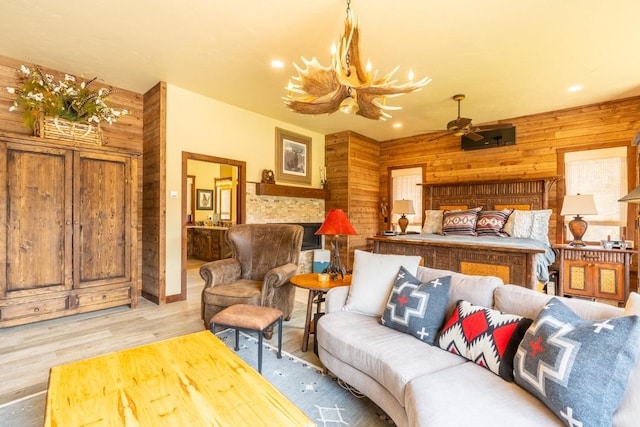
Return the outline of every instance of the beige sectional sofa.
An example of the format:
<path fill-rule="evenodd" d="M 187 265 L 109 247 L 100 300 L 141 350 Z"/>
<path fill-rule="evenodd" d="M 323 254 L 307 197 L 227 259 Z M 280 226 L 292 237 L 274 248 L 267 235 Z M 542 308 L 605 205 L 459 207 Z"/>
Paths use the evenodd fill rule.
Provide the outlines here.
<path fill-rule="evenodd" d="M 333 288 L 327 295 L 325 315 L 319 319 L 317 333 L 319 358 L 324 366 L 335 375 L 367 396 L 385 411 L 398 426 L 447 426 L 554 426 L 566 424 L 533 395 L 514 382 L 508 382 L 487 369 L 471 361 L 433 345 L 426 344 L 413 336 L 382 325 L 379 317 L 343 310 L 350 291 L 349 287 Z M 496 277 L 472 276 L 417 266 L 416 278 L 423 282 L 449 275 L 452 279 L 445 320 L 452 314 L 458 300 L 465 300 L 473 304 L 534 319 L 549 300 L 550 296 L 513 285 L 505 285 Z M 640 426 L 640 361 L 635 361 L 620 406 L 613 415 L 612 426 Z M 589 320 L 607 319 L 625 314 L 623 309 L 591 301 L 563 298 L 564 302 L 578 315 Z M 598 397 L 608 392 L 594 383 L 592 390 L 586 392 Z M 611 367 L 602 365 L 604 373 Z"/>

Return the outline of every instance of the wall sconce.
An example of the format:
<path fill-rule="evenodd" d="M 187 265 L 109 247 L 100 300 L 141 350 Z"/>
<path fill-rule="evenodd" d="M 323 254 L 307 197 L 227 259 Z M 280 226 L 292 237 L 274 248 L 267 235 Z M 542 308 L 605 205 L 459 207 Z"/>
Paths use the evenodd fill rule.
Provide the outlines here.
<path fill-rule="evenodd" d="M 573 241 L 569 244 L 572 246 L 586 246 L 582 239 L 588 228 L 588 223 L 582 219 L 581 215 L 597 215 L 597 211 L 594 200 L 593 195 L 578 195 L 565 195 L 564 197 L 562 209 L 560 215 L 563 216 L 575 215 L 574 219 L 568 223 L 569 229 L 573 236 Z"/>
<path fill-rule="evenodd" d="M 406 214 L 412 215 L 416 213 L 415 212 L 412 200 L 401 200 L 394 200 L 393 205 L 392 213 L 397 214 L 401 214 L 401 216 L 398 220 L 398 224 L 401 230 L 401 234 L 406 234 L 406 230 L 409 223 L 409 221 L 406 216 Z"/>

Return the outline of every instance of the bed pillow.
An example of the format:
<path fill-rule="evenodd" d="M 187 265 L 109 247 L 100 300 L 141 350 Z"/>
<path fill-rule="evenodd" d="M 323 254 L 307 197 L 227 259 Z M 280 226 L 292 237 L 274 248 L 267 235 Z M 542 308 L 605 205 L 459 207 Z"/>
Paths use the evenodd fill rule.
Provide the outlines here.
<path fill-rule="evenodd" d="M 552 298 L 543 308 L 521 342 L 514 358 L 515 381 L 545 404 L 564 423 L 572 426 L 581 425 L 588 426 L 611 425 L 612 416 L 620 404 L 625 392 L 629 376 L 640 350 L 640 318 L 636 315 L 593 321 L 582 319 L 557 298 Z"/>
<path fill-rule="evenodd" d="M 532 211 L 525 211 L 515 209 L 509 217 L 505 225 L 504 230 L 509 236 L 516 238 L 529 238 L 532 229 L 534 216 Z"/>
<path fill-rule="evenodd" d="M 443 214 L 443 221 L 442 230 L 444 235 L 465 235 L 476 236 L 476 226 L 478 215 L 482 208 L 480 207 L 471 209 L 458 211 L 452 211 L 446 210 Z"/>
<path fill-rule="evenodd" d="M 443 214 L 444 210 L 425 210 L 425 219 L 424 224 L 422 229 L 422 233 L 435 234 L 442 234 Z"/>
<path fill-rule="evenodd" d="M 376 254 L 355 249 L 352 278 L 346 303 L 342 310 L 378 317 L 382 316 L 392 287 L 400 267 L 405 267 L 408 272 L 415 276 L 421 260 L 420 256 Z"/>
<path fill-rule="evenodd" d="M 491 236 L 508 237 L 509 235 L 504 231 L 504 227 L 509 217 L 513 211 L 513 209 L 504 209 L 497 211 L 479 211 L 476 227 L 476 232 L 478 236 Z"/>
<path fill-rule="evenodd" d="M 532 320 L 511 314 L 504 314 L 495 310 L 475 305 L 463 300 L 459 300 L 454 311 L 443 327 L 438 339 L 438 346 L 445 350 L 461 356 L 489 370 L 509 382 L 513 382 L 513 365 L 514 355 L 527 329 L 531 324 Z"/>
<path fill-rule="evenodd" d="M 546 210 L 542 210 L 532 211 L 533 213 L 532 229 L 529 238 L 534 239 L 549 245 L 548 233 L 549 221 L 553 210 L 548 209 Z"/>
<path fill-rule="evenodd" d="M 415 276 L 411 274 L 402 266 L 397 275 L 384 311 L 381 321 L 383 325 L 411 335 L 428 344 L 433 344 L 438 331 L 442 326 L 444 320 L 451 284 L 451 277 L 447 276 L 434 279 L 423 284 Z"/>

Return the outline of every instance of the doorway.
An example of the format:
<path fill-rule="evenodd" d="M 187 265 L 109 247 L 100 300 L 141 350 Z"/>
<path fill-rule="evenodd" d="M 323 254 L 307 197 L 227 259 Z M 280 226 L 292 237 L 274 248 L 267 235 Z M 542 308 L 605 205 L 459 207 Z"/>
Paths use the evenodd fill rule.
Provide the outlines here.
<path fill-rule="evenodd" d="M 181 267 L 181 300 L 187 300 L 187 281 L 188 259 L 187 253 L 188 229 L 192 227 L 216 228 L 221 230 L 234 224 L 240 224 L 246 221 L 245 205 L 246 183 L 246 162 L 201 154 L 196 153 L 182 152 L 182 202 Z"/>

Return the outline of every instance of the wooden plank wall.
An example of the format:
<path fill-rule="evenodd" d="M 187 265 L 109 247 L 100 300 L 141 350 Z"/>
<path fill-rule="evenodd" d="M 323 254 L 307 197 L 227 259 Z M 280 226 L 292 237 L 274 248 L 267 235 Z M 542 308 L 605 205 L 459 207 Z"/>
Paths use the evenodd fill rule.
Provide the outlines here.
<path fill-rule="evenodd" d="M 104 87 L 115 91 L 108 99 L 109 105 L 119 109 L 127 109 L 129 113 L 112 125 L 106 124 L 101 125 L 104 145 L 130 153 L 142 154 L 143 138 L 143 98 L 142 94 L 107 85 L 100 81 L 99 77 L 93 84 L 97 88 Z M 32 130 L 23 124 L 21 112 L 10 112 L 9 110 L 16 96 L 7 92 L 6 87 L 20 87 L 19 70 L 21 65 L 34 65 L 0 55 L 0 132 L 10 134 L 32 136 Z M 141 272 L 142 260 L 142 245 L 140 244 L 142 236 L 142 184 L 143 168 L 142 157 L 137 160 L 138 184 L 137 196 L 138 216 L 137 222 L 138 234 L 138 266 L 137 271 Z M 43 67 L 43 71 L 62 78 L 65 73 L 74 74 L 73 70 L 53 70 Z M 139 274 L 137 288 L 141 290 L 141 278 Z"/>
<path fill-rule="evenodd" d="M 379 231 L 377 221 L 377 214 L 379 210 L 379 166 L 380 148 L 378 142 L 353 132 L 346 131 L 325 136 L 325 164 L 327 168 L 327 184 L 330 191 L 330 197 L 325 203 L 326 212 L 332 208 L 340 208 L 344 210 L 358 235 L 347 237 L 347 247 L 341 249 L 341 258 L 349 270 L 353 263 L 353 251 L 357 249 L 368 250 L 368 245 L 366 239 Z"/>
<path fill-rule="evenodd" d="M 143 296 L 157 303 L 165 303 L 165 272 L 166 250 L 165 244 L 166 204 L 165 200 L 166 172 L 166 83 L 161 82 L 144 94 L 144 149 L 145 171 L 143 179 L 143 187 L 144 191 L 142 221 L 143 232 L 142 243 L 143 249 L 142 290 Z"/>
<path fill-rule="evenodd" d="M 543 178 L 558 176 L 558 154 L 569 148 L 592 149 L 619 146 L 629 146 L 640 125 L 640 97 L 625 99 L 503 120 L 516 125 L 516 145 L 469 151 L 461 151 L 460 137 L 450 136 L 431 141 L 437 134 L 426 134 L 380 142 L 380 182 L 381 196 L 386 195 L 388 186 L 388 167 L 422 163 L 426 165 L 426 182 L 431 183 Z M 557 189 L 563 186 L 561 179 L 558 185 L 554 185 L 550 190 L 549 206 L 554 212 L 550 227 L 550 240 L 559 242 L 562 238 L 556 230 L 561 200 Z M 630 189 L 637 183 L 637 177 L 631 176 Z M 636 158 L 632 156 L 632 170 L 636 170 Z M 382 219 L 379 214 L 379 222 L 382 227 Z M 630 206 L 630 213 L 635 211 Z"/>

